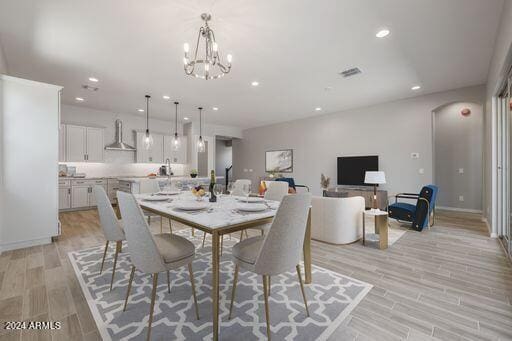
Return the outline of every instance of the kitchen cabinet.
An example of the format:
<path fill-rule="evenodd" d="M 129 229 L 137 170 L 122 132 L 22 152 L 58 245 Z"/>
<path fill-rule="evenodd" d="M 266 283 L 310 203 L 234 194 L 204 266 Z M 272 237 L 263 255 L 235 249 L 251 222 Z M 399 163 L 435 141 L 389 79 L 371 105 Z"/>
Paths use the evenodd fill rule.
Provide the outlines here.
<path fill-rule="evenodd" d="M 66 127 L 64 124 L 60 124 L 59 131 L 59 159 L 58 157 L 59 162 L 62 162 L 66 161 L 66 147 L 65 149 L 66 143 Z"/>
<path fill-rule="evenodd" d="M 84 186 L 72 186 L 71 188 L 72 195 L 72 201 L 71 199 L 72 204 L 71 207 L 74 208 L 87 207 L 91 205 L 89 205 L 90 191 L 90 187 L 86 185 L 82 185 Z"/>
<path fill-rule="evenodd" d="M 137 144 L 136 159 L 138 163 L 157 163 L 162 164 L 164 161 L 164 136 L 160 134 L 152 134 L 153 140 L 153 144 L 150 149 L 146 149 L 144 145 L 145 133 L 143 132 L 137 132 L 137 136 L 136 140 Z"/>
<path fill-rule="evenodd" d="M 187 141 L 185 137 L 181 136 L 181 142 L 180 147 L 176 152 L 172 147 L 172 143 L 174 136 L 164 135 L 164 152 L 163 163 L 168 158 L 172 163 L 179 164 L 187 164 Z"/>
<path fill-rule="evenodd" d="M 71 208 L 71 188 L 69 187 L 65 188 L 64 186 L 63 188 L 59 187 L 59 191 L 58 195 L 59 199 L 59 209 L 67 209 Z"/>
<path fill-rule="evenodd" d="M 104 132 L 103 128 L 87 127 L 83 126 L 71 125 L 67 124 L 65 128 L 66 134 L 65 152 L 66 156 L 66 161 L 71 162 L 102 162 L 104 158 Z"/>

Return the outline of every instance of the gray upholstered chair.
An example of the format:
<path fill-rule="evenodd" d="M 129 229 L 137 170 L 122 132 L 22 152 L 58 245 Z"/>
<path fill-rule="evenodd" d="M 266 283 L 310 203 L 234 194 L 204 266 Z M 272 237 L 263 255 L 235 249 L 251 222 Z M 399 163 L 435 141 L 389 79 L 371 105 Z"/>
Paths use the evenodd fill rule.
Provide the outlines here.
<path fill-rule="evenodd" d="M 288 195 L 289 186 L 287 182 L 277 181 L 265 181 L 265 186 L 266 184 L 267 189 L 265 192 L 264 198 L 268 200 L 280 201 L 282 200 L 284 196 Z"/>
<path fill-rule="evenodd" d="M 284 197 L 273 221 L 271 229 L 265 236 L 252 237 L 235 244 L 233 248 L 232 259 L 235 264 L 235 268 L 229 316 L 231 318 L 237 283 L 239 267 L 262 276 L 268 339 L 271 339 L 268 298 L 270 287 L 270 276 L 277 275 L 288 271 L 295 266 L 297 273 L 304 302 L 307 316 L 309 316 L 307 302 L 299 266 L 302 253 L 309 210 L 311 203 L 311 196 L 308 192 L 304 194 L 288 195 Z"/>
<path fill-rule="evenodd" d="M 169 278 L 169 270 L 175 269 L 188 265 L 189 273 L 197 320 L 199 318 L 199 314 L 192 268 L 192 263 L 195 257 L 195 247 L 193 243 L 180 236 L 168 233 L 152 235 L 140 207 L 132 194 L 123 192 L 117 192 L 119 205 L 125 228 L 125 232 L 132 264 L 132 267 L 123 311 L 127 310 L 126 309 L 134 276 L 135 268 L 142 272 L 152 274 L 153 282 L 148 329 L 147 340 L 150 339 L 157 285 L 159 272 L 167 272 L 168 290 L 170 293 Z"/>
<path fill-rule="evenodd" d="M 233 188 L 230 194 L 234 196 L 244 196 L 243 187 L 245 185 L 251 185 L 251 180 L 245 179 L 239 179 L 235 181 L 233 185 Z"/>
<path fill-rule="evenodd" d="M 100 270 L 100 275 L 102 272 L 109 244 L 109 242 L 115 242 L 116 246 L 110 286 L 110 290 L 112 290 L 118 255 L 122 248 L 122 241 L 125 240 L 125 235 L 122 226 L 122 222 L 118 220 L 110 201 L 103 187 L 101 186 L 94 186 L 93 191 L 96 201 L 100 222 L 106 241 L 103 257 Z"/>

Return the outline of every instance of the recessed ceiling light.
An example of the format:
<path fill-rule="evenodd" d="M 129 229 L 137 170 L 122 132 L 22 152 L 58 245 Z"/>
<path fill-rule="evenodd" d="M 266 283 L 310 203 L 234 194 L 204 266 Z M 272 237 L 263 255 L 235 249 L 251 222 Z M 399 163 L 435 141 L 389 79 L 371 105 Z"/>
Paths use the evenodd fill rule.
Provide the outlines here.
<path fill-rule="evenodd" d="M 76 97 L 75 100 L 80 102 L 84 101 L 84 98 L 78 97 Z"/>
<path fill-rule="evenodd" d="M 250 84 L 253 86 L 258 86 L 259 84 L 259 82 L 258 81 L 254 81 Z"/>
<path fill-rule="evenodd" d="M 100 80 L 94 77 L 89 77 L 89 81 L 93 82 L 97 82 Z"/>
<path fill-rule="evenodd" d="M 316 106 L 315 111 L 320 111 L 323 109 L 321 107 L 317 107 Z"/>
<path fill-rule="evenodd" d="M 391 32 L 387 29 L 383 29 L 381 30 L 376 33 L 376 37 L 379 38 L 383 38 L 389 35 L 390 33 Z"/>
<path fill-rule="evenodd" d="M 144 112 L 144 109 L 137 109 L 138 112 Z"/>
<path fill-rule="evenodd" d="M 218 111 L 220 109 L 218 107 L 214 107 L 212 108 L 214 111 Z"/>
<path fill-rule="evenodd" d="M 170 96 L 165 95 L 164 94 L 163 99 L 168 100 L 170 99 Z"/>
<path fill-rule="evenodd" d="M 421 86 L 417 85 L 416 85 L 412 87 L 411 86 L 411 90 L 415 90 L 414 91 L 421 89 Z"/>
<path fill-rule="evenodd" d="M 189 118 L 187 117 L 182 118 L 185 120 L 189 120 Z"/>

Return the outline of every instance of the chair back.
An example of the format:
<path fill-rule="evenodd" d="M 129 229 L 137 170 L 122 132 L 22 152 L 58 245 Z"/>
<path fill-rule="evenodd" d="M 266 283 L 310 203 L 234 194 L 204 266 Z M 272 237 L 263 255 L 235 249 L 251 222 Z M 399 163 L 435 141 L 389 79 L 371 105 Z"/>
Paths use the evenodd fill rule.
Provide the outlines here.
<path fill-rule="evenodd" d="M 161 189 L 160 190 L 159 180 L 157 179 L 141 179 L 139 185 L 139 191 L 141 194 L 146 193 L 156 193 L 160 191 Z"/>
<path fill-rule="evenodd" d="M 93 192 L 97 205 L 98 215 L 99 213 L 100 224 L 104 233 L 105 237 L 108 241 L 120 241 L 125 239 L 124 233 L 119 222 L 108 197 L 103 187 L 97 185 L 93 187 Z"/>
<path fill-rule="evenodd" d="M 245 179 L 239 179 L 234 182 L 233 187 L 231 194 L 231 195 L 236 196 L 244 196 L 243 190 L 242 190 L 244 185 L 251 185 L 251 180 Z"/>
<path fill-rule="evenodd" d="M 165 271 L 165 267 L 162 256 L 158 250 L 140 207 L 132 194 L 118 191 L 117 195 L 127 241 L 131 260 L 134 266 L 141 271 L 148 273 L 155 273 Z"/>
<path fill-rule="evenodd" d="M 419 198 L 416 205 L 416 209 L 415 218 L 413 222 L 413 228 L 420 229 L 425 228 L 428 224 L 428 215 L 432 212 L 435 207 L 435 204 L 438 191 L 438 187 L 434 185 L 430 184 L 422 188 L 419 194 Z M 426 200 L 429 204 L 427 206 Z"/>
<path fill-rule="evenodd" d="M 271 227 L 264 240 L 255 264 L 256 273 L 268 275 L 276 275 L 289 270 L 299 264 L 302 254 L 308 215 L 311 204 L 311 194 L 305 192 L 304 194 L 288 195 L 284 197 L 277 211 Z"/>
<path fill-rule="evenodd" d="M 265 193 L 264 197 L 266 200 L 270 200 L 281 201 L 284 197 L 288 195 L 288 186 L 289 188 L 288 182 L 276 181 L 265 181 L 265 182 L 267 189 Z"/>
<path fill-rule="evenodd" d="M 287 182 L 289 186 L 289 187 L 296 191 L 296 185 L 294 179 L 295 178 L 285 177 L 280 177 L 282 178 L 278 178 L 274 181 L 278 181 Z"/>

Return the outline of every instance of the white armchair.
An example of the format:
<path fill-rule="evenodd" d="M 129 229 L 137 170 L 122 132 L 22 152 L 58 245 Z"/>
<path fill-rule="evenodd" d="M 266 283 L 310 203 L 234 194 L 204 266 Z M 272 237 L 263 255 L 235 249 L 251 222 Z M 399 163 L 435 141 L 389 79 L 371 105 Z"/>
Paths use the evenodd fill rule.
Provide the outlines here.
<path fill-rule="evenodd" d="M 362 213 L 365 209 L 365 202 L 364 198 L 360 196 L 341 198 L 321 197 L 312 197 L 312 214 L 311 231 L 313 239 L 333 244 L 347 244 L 352 243 L 362 238 L 362 230 L 363 218 Z"/>

